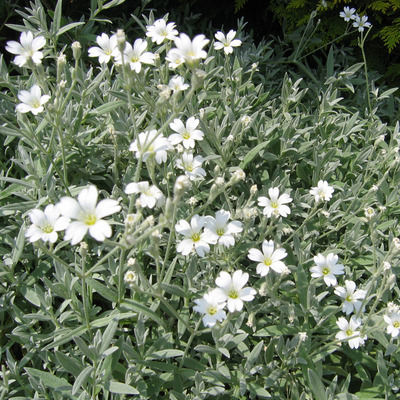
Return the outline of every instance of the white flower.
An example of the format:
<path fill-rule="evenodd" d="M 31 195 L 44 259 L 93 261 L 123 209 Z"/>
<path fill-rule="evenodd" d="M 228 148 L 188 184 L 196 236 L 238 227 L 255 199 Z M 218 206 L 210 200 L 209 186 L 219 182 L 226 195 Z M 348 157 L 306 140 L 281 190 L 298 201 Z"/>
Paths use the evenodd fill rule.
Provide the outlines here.
<path fill-rule="evenodd" d="M 154 208 L 155 205 L 160 206 L 164 200 L 164 196 L 160 189 L 153 185 L 150 186 L 149 182 L 144 181 L 142 182 L 134 183 L 129 183 L 125 189 L 125 193 L 130 194 L 135 194 L 140 193 L 140 201 L 142 207 Z"/>
<path fill-rule="evenodd" d="M 123 54 L 123 60 L 120 52 L 116 53 L 115 60 L 116 64 L 129 63 L 130 68 L 138 74 L 141 70 L 141 64 L 154 64 L 155 56 L 153 53 L 144 51 L 147 49 L 147 42 L 142 39 L 136 39 L 133 46 L 127 42 Z"/>
<path fill-rule="evenodd" d="M 71 240 L 71 246 L 80 242 L 88 231 L 91 236 L 98 241 L 103 241 L 111 236 L 112 232 L 111 228 L 108 222 L 102 219 L 103 218 L 119 211 L 121 208 L 116 200 L 108 199 L 104 199 L 97 204 L 98 191 L 95 186 L 90 186 L 80 192 L 77 200 L 69 197 L 63 197 L 60 201 L 59 205 L 61 214 L 74 220 L 69 225 L 66 230 L 65 240 Z"/>
<path fill-rule="evenodd" d="M 233 246 L 235 242 L 234 235 L 242 231 L 242 223 L 238 221 L 233 221 L 228 223 L 230 216 L 230 211 L 221 210 L 216 213 L 215 218 L 211 216 L 205 216 L 205 226 L 207 234 L 214 238 L 215 242 L 224 246 L 227 247 Z"/>
<path fill-rule="evenodd" d="M 250 260 L 258 262 L 257 269 L 257 273 L 263 276 L 267 275 L 270 268 L 271 268 L 278 273 L 281 273 L 285 271 L 285 264 L 281 260 L 287 256 L 286 250 L 282 248 L 274 249 L 274 244 L 273 240 L 268 241 L 264 240 L 262 244 L 262 253 L 260 250 L 253 248 L 249 250 L 248 257 Z"/>
<path fill-rule="evenodd" d="M 214 43 L 214 49 L 219 50 L 223 49 L 225 53 L 225 54 L 229 54 L 233 52 L 233 47 L 237 47 L 241 45 L 242 41 L 238 39 L 234 39 L 235 35 L 236 35 L 236 31 L 232 30 L 230 30 L 226 36 L 221 32 L 219 30 L 215 35 L 215 37 L 218 41 Z"/>
<path fill-rule="evenodd" d="M 58 207 L 51 204 L 46 206 L 44 212 L 38 209 L 31 210 L 28 214 L 31 220 L 32 224 L 26 231 L 25 235 L 29 240 L 30 242 L 34 242 L 40 239 L 45 242 L 55 243 L 58 237 L 57 232 L 66 229 L 70 222 L 69 218 L 60 216 L 60 211 Z"/>
<path fill-rule="evenodd" d="M 245 115 L 241 117 L 241 121 L 244 126 L 246 127 L 252 122 L 252 118 L 249 116 L 247 115 Z"/>
<path fill-rule="evenodd" d="M 195 140 L 203 140 L 204 133 L 200 130 L 196 129 L 200 121 L 194 117 L 190 117 L 186 122 L 186 127 L 180 119 L 176 119 L 170 124 L 170 128 L 177 133 L 175 133 L 169 136 L 169 140 L 172 145 L 176 145 L 180 142 L 187 149 L 195 147 Z"/>
<path fill-rule="evenodd" d="M 298 332 L 299 338 L 301 342 L 305 342 L 308 337 L 307 332 Z"/>
<path fill-rule="evenodd" d="M 184 58 L 182 54 L 178 49 L 174 48 L 169 51 L 166 57 L 166 61 L 170 62 L 169 63 L 169 68 L 174 69 L 178 67 L 184 63 L 185 62 Z"/>
<path fill-rule="evenodd" d="M 135 271 L 131 270 L 128 270 L 124 275 L 124 280 L 127 284 L 131 285 L 132 284 L 136 284 L 138 279 L 138 277 Z"/>
<path fill-rule="evenodd" d="M 51 96 L 49 95 L 41 95 L 41 88 L 37 85 L 33 85 L 29 91 L 23 90 L 18 94 L 18 99 L 22 102 L 16 106 L 16 111 L 23 113 L 32 112 L 32 114 L 36 115 L 44 111 L 43 105 L 48 102 Z"/>
<path fill-rule="evenodd" d="M 270 199 L 263 196 L 258 198 L 258 206 L 265 207 L 262 213 L 268 217 L 271 217 L 271 215 L 277 216 L 282 215 L 280 216 L 286 217 L 291 211 L 289 207 L 285 204 L 292 202 L 292 198 L 287 194 L 285 193 L 279 196 L 279 188 L 270 188 L 268 192 Z"/>
<path fill-rule="evenodd" d="M 369 22 L 367 22 L 368 18 L 368 17 L 364 15 L 365 16 L 359 17 L 361 16 L 357 15 L 356 16 L 353 23 L 353 27 L 358 28 L 359 33 L 360 32 L 363 32 L 365 28 L 369 28 L 373 25 Z"/>
<path fill-rule="evenodd" d="M 342 311 L 348 315 L 352 313 L 353 311 L 358 312 L 362 306 L 362 302 L 358 300 L 365 298 L 366 292 L 365 290 L 357 289 L 356 291 L 356 285 L 354 281 L 345 280 L 345 287 L 335 287 L 334 293 L 344 299 L 342 307 Z"/>
<path fill-rule="evenodd" d="M 364 209 L 364 213 L 366 218 L 370 220 L 375 216 L 375 211 L 372 207 L 368 207 Z"/>
<path fill-rule="evenodd" d="M 316 265 L 310 268 L 311 273 L 311 277 L 317 278 L 322 276 L 327 286 L 336 286 L 337 282 L 335 275 L 340 275 L 344 274 L 344 265 L 340 264 L 337 264 L 338 260 L 338 256 L 333 253 L 329 253 L 325 258 L 322 254 L 317 254 L 317 256 L 314 256 L 314 261 Z"/>
<path fill-rule="evenodd" d="M 318 183 L 317 187 L 312 187 L 310 191 L 311 195 L 315 196 L 315 200 L 316 202 L 323 201 L 329 201 L 332 197 L 332 195 L 334 191 L 333 187 L 329 186 L 328 182 L 320 180 Z"/>
<path fill-rule="evenodd" d="M 178 159 L 176 162 L 176 166 L 180 169 L 184 170 L 186 175 L 188 176 L 190 180 L 203 179 L 207 172 L 201 167 L 204 160 L 202 156 L 198 155 L 194 157 L 192 153 L 186 153 L 186 152 L 182 154 L 182 159 Z"/>
<path fill-rule="evenodd" d="M 110 37 L 104 32 L 101 36 L 97 36 L 96 41 L 100 47 L 90 47 L 88 51 L 90 57 L 98 57 L 99 63 L 108 63 L 112 57 L 116 57 L 119 53 L 117 45 L 117 38 L 115 34 Z"/>
<path fill-rule="evenodd" d="M 387 333 L 391 335 L 392 337 L 396 337 L 399 335 L 400 331 L 400 314 L 397 310 L 397 312 L 393 312 L 388 315 L 384 315 L 383 317 L 385 322 L 388 324 L 387 329 Z"/>
<path fill-rule="evenodd" d="M 215 239 L 210 237 L 207 233 L 202 231 L 205 223 L 205 218 L 200 216 L 196 214 L 191 219 L 190 225 L 186 220 L 181 220 L 175 225 L 175 229 L 178 233 L 183 234 L 185 238 L 178 244 L 177 249 L 178 252 L 184 255 L 188 255 L 192 250 L 194 248 L 200 257 L 204 257 L 205 253 L 208 253 L 210 250 L 209 244 L 215 244 Z"/>
<path fill-rule="evenodd" d="M 249 273 L 244 273 L 240 270 L 236 270 L 232 276 L 223 270 L 217 278 L 215 282 L 218 287 L 215 291 L 217 296 L 222 301 L 227 301 L 227 307 L 230 312 L 241 311 L 243 308 L 243 301 L 252 301 L 256 293 L 257 293 L 255 289 L 248 287 L 244 287 L 249 278 Z"/>
<path fill-rule="evenodd" d="M 199 59 L 207 57 L 207 52 L 202 48 L 209 43 L 209 40 L 202 34 L 195 36 L 192 41 L 189 36 L 184 33 L 181 33 L 180 36 L 174 39 L 175 45 L 181 56 L 187 64 L 191 65 Z"/>
<path fill-rule="evenodd" d="M 203 319 L 204 326 L 209 327 L 213 327 L 217 321 L 222 322 L 226 317 L 226 313 L 223 309 L 227 303 L 218 301 L 220 296 L 216 295 L 215 289 L 207 293 L 202 297 L 204 298 L 193 300 L 197 304 L 192 308 L 196 311 L 202 314 L 204 314 Z"/>
<path fill-rule="evenodd" d="M 345 21 L 348 22 L 351 20 L 353 20 L 356 18 L 355 11 L 356 13 L 356 8 L 344 7 L 344 9 L 340 14 L 339 13 L 340 17 L 344 18 Z"/>
<path fill-rule="evenodd" d="M 178 35 L 178 31 L 174 28 L 176 27 L 175 23 L 171 22 L 167 24 L 164 19 L 159 19 L 154 22 L 154 24 L 146 27 L 147 29 L 146 36 L 151 38 L 151 40 L 159 45 L 165 40 L 173 40 Z"/>
<path fill-rule="evenodd" d="M 20 43 L 15 41 L 8 41 L 6 46 L 6 50 L 11 53 L 17 55 L 14 59 L 14 63 L 20 67 L 24 66 L 31 59 L 36 65 L 40 64 L 43 57 L 43 53 L 39 50 L 46 44 L 46 40 L 43 36 L 39 36 L 33 39 L 33 33 L 29 31 L 27 32 L 22 32 L 20 36 Z"/>
<path fill-rule="evenodd" d="M 171 147 L 171 145 L 167 138 L 163 137 L 163 135 L 158 133 L 157 130 L 148 131 L 139 133 L 138 138 L 130 145 L 129 150 L 135 152 L 136 159 L 139 159 L 141 155 L 144 162 L 150 157 L 154 157 L 157 163 L 160 164 L 167 160 L 167 152 Z"/>
<path fill-rule="evenodd" d="M 171 90 L 175 93 L 176 92 L 183 91 L 190 87 L 189 86 L 189 85 L 184 83 L 184 78 L 180 76 L 175 76 L 169 81 L 168 88 Z"/>
<path fill-rule="evenodd" d="M 353 348 L 357 349 L 360 345 L 364 345 L 365 340 L 368 339 L 366 335 L 360 337 L 360 331 L 356 331 L 361 325 L 361 319 L 354 316 L 352 316 L 349 322 L 344 317 L 340 317 L 336 323 L 340 329 L 340 330 L 335 336 L 336 339 L 341 340 L 348 340 L 349 347 L 353 349 Z"/>

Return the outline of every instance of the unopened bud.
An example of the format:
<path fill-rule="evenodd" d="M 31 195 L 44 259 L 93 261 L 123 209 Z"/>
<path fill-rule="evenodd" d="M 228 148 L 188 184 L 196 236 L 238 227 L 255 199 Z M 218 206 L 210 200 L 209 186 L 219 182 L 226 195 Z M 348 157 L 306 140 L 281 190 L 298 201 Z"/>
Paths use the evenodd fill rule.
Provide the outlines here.
<path fill-rule="evenodd" d="M 117 43 L 118 50 L 121 52 L 124 52 L 126 44 L 126 38 L 125 33 L 123 29 L 118 29 L 116 33 Z"/>
<path fill-rule="evenodd" d="M 77 41 L 76 41 L 71 44 L 74 59 L 77 61 L 80 59 L 81 53 L 82 48 L 80 43 Z"/>

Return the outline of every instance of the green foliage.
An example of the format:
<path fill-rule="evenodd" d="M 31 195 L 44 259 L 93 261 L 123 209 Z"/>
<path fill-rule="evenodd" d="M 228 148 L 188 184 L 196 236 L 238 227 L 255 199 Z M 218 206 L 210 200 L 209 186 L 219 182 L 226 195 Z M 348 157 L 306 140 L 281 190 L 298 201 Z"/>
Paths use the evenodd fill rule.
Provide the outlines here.
<path fill-rule="evenodd" d="M 0 399 L 157 399 L 319 399 L 397 398 L 400 388 L 398 337 L 390 337 L 384 317 L 399 297 L 399 266 L 400 162 L 399 99 L 390 88 L 375 86 L 376 77 L 344 49 L 331 44 L 328 52 L 309 53 L 314 27 L 286 39 L 254 44 L 239 22 L 237 35 L 243 43 L 230 54 L 215 50 L 212 40 L 206 48 L 207 57 L 191 66 L 184 65 L 172 70 L 165 58 L 173 43 L 156 44 L 148 38 L 146 50 L 158 55 L 154 64 L 142 63 L 140 73 L 112 62 L 99 64 L 97 58 L 87 57 L 88 48 L 95 46 L 100 22 L 108 33 L 122 27 L 102 17 L 102 10 L 121 2 L 93 1 L 89 17 L 76 21 L 62 17 L 61 0 L 53 13 L 37 0 L 22 12 L 23 22 L 12 26 L 18 31 L 31 30 L 47 39 L 42 64 L 21 68 L 0 59 L 0 132 L 3 150 L 0 160 L 0 275 L 0 353 L 2 357 Z M 99 199 L 118 200 L 122 210 L 104 218 L 111 224 L 112 236 L 99 241 L 87 234 L 81 243 L 73 246 L 60 230 L 56 242 L 32 241 L 25 235 L 32 223 L 32 209 L 41 210 L 65 197 L 77 197 L 88 184 L 99 188 Z M 129 148 L 142 132 L 155 129 L 166 138 L 173 134 L 170 123 L 177 119 L 185 121 L 194 115 L 204 136 L 191 151 L 204 158 L 205 179 L 196 179 L 182 189 L 176 179 L 188 171 L 177 168 L 182 156 L 178 146 L 167 151 L 167 161 L 160 164 Z M 336 340 L 338 318 L 343 317 L 342 299 L 320 278 L 310 276 L 315 255 L 335 252 L 346 271 L 338 277 L 338 286 L 351 279 L 367 292 L 358 315 L 362 320 L 362 333 L 369 337 L 358 349 L 349 347 L 348 340 Z M 175 225 L 181 220 L 190 221 L 194 215 L 213 216 L 223 208 L 243 227 L 230 248 L 210 244 L 210 252 L 201 257 L 194 251 L 184 256 L 177 246 L 184 240 Z M 193 309 L 195 302 L 212 289 L 221 271 L 249 273 L 247 286 L 257 290 L 253 299 L 212 327 L 203 325 L 202 315 Z M 262 278 L 248 255 L 250 249 L 260 249 L 266 239 L 287 252 L 285 274 L 271 270 Z M 35 84 L 52 97 L 40 114 L 16 112 L 20 93 Z M 274 187 L 291 196 L 290 215 L 267 217 L 258 202 Z M 149 181 L 161 190 L 166 200 L 153 208 L 145 207 L 138 194 L 125 193 L 128 183 Z M 145 37 L 146 26 L 154 23 L 154 12 L 138 8 L 125 31 L 128 42 Z M 317 202 L 309 190 L 324 179 L 335 189 L 331 200 Z M 167 88 L 175 74 L 191 86 L 174 94 Z M 72 40 L 81 41 L 81 56 L 72 56 Z"/>

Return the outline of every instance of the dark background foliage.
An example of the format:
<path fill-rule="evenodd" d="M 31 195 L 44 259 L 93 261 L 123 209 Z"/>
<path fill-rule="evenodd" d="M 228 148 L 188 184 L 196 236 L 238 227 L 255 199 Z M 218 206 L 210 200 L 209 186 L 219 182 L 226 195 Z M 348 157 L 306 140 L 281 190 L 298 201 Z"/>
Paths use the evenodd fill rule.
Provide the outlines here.
<path fill-rule="evenodd" d="M 237 28 L 237 20 L 242 18 L 247 23 L 246 28 L 256 42 L 271 36 L 280 37 L 290 34 L 305 26 L 312 11 L 318 8 L 316 20 L 320 20 L 320 25 L 316 35 L 317 40 L 309 44 L 312 50 L 313 43 L 318 46 L 340 36 L 344 32 L 346 23 L 338 15 L 345 5 L 355 7 L 360 14 L 367 14 L 374 27 L 369 36 L 366 47 L 369 69 L 378 71 L 382 82 L 390 86 L 400 86 L 400 51 L 396 40 L 400 40 L 400 34 L 396 34 L 396 29 L 400 30 L 400 0 L 389 0 L 385 2 L 379 2 L 372 0 L 340 0 L 326 1 L 327 7 L 322 6 L 320 0 L 218 0 L 126 0 L 120 6 L 103 11 L 102 17 L 118 20 L 128 32 L 134 23 L 131 17 L 132 13 L 148 15 L 150 10 L 154 10 L 156 19 L 169 12 L 170 19 L 176 22 L 178 27 L 194 35 L 205 31 L 209 28 L 216 30 L 222 28 L 226 31 Z M 20 23 L 20 18 L 14 10 L 22 10 L 29 5 L 29 0 L 1 0 L 0 5 L 0 39 L 3 49 L 6 40 L 17 39 L 19 34 L 5 26 L 6 23 Z M 90 14 L 90 0 L 63 0 L 63 15 L 75 21 Z M 354 34 L 342 39 L 342 45 L 353 47 L 355 57 L 362 61 L 357 42 L 358 35 Z M 43 6 L 49 10 L 54 10 L 57 0 L 42 0 Z M 389 32 L 390 39 L 385 39 L 382 32 Z M 385 7 L 377 8 L 376 3 L 382 3 Z M 99 30 L 103 25 L 99 24 Z"/>

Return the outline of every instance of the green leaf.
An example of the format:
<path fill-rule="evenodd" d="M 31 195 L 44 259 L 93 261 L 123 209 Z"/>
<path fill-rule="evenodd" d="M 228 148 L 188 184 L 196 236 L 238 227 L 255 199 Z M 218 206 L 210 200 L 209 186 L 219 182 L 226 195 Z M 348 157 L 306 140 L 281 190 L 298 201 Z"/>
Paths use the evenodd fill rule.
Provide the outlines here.
<path fill-rule="evenodd" d="M 320 377 L 312 370 L 308 368 L 307 373 L 308 377 L 308 381 L 311 389 L 314 394 L 316 399 L 321 400 L 327 400 L 326 394 L 325 392 L 325 388 Z"/>
<path fill-rule="evenodd" d="M 123 299 L 125 300 L 121 303 L 121 307 L 125 307 L 138 313 L 141 312 L 149 318 L 159 324 L 159 325 L 164 327 L 164 321 L 154 312 L 148 308 L 148 307 L 141 303 L 131 299 Z"/>
<path fill-rule="evenodd" d="M 72 390 L 72 394 L 75 395 L 77 394 L 80 388 L 85 389 L 84 387 L 85 383 L 89 380 L 90 376 L 90 374 L 94 371 L 94 367 L 92 366 L 87 366 L 78 376 L 75 381 Z"/>
<path fill-rule="evenodd" d="M 127 104 L 123 101 L 113 101 L 103 104 L 95 109 L 91 110 L 88 114 L 96 116 L 99 115 L 107 114 L 111 111 L 124 105 L 126 105 Z"/>
<path fill-rule="evenodd" d="M 101 346 L 99 352 L 102 353 L 107 350 L 111 343 L 112 339 L 113 339 L 119 323 L 118 317 L 111 320 L 104 332 L 102 336 Z"/>
<path fill-rule="evenodd" d="M 64 378 L 60 378 L 48 372 L 43 371 L 32 368 L 25 368 L 26 373 L 27 372 L 29 376 L 33 377 L 38 378 L 42 381 L 45 386 L 49 388 L 56 389 L 70 390 L 71 386 Z"/>
<path fill-rule="evenodd" d="M 66 355 L 60 351 L 56 350 L 55 353 L 57 359 L 64 369 L 68 372 L 75 377 L 79 375 L 79 374 L 82 370 L 82 366 L 72 357 Z"/>
<path fill-rule="evenodd" d="M 265 337 L 273 336 L 290 335 L 294 335 L 298 333 L 298 329 L 295 327 L 284 325 L 272 325 L 261 329 L 254 333 L 254 336 Z"/>
<path fill-rule="evenodd" d="M 56 32 L 56 35 L 59 36 L 68 31 L 76 27 L 84 24 L 86 22 L 74 22 L 64 26 L 57 31 L 59 32 Z"/>
<path fill-rule="evenodd" d="M 87 277 L 86 280 L 87 284 L 99 294 L 106 299 L 112 302 L 116 302 L 118 301 L 118 297 L 116 293 L 98 281 L 90 277 Z"/>
<path fill-rule="evenodd" d="M 102 9 L 106 9 L 117 6 L 125 2 L 125 0 L 111 0 L 110 2 L 103 5 L 102 8 Z"/>
<path fill-rule="evenodd" d="M 139 391 L 133 387 L 127 384 L 114 381 L 110 381 L 112 382 L 106 382 L 104 386 L 105 386 L 106 389 L 112 393 L 119 394 L 138 395 Z"/>
<path fill-rule="evenodd" d="M 245 364 L 245 368 L 246 370 L 250 370 L 253 365 L 256 361 L 264 345 L 264 341 L 260 341 L 253 349 L 247 359 L 247 360 Z"/>
<path fill-rule="evenodd" d="M 165 349 L 157 351 L 156 351 L 146 356 L 145 360 L 154 360 L 170 358 L 183 356 L 184 352 L 182 350 L 172 349 Z"/>
<path fill-rule="evenodd" d="M 53 32 L 58 32 L 60 28 L 62 12 L 62 0 L 58 0 L 54 13 L 53 20 L 54 24 L 54 28 Z"/>
<path fill-rule="evenodd" d="M 240 163 L 239 168 L 244 169 L 258 154 L 261 150 L 268 146 L 271 143 L 268 141 L 264 141 L 266 142 L 261 143 L 247 153 L 242 162 Z"/>

